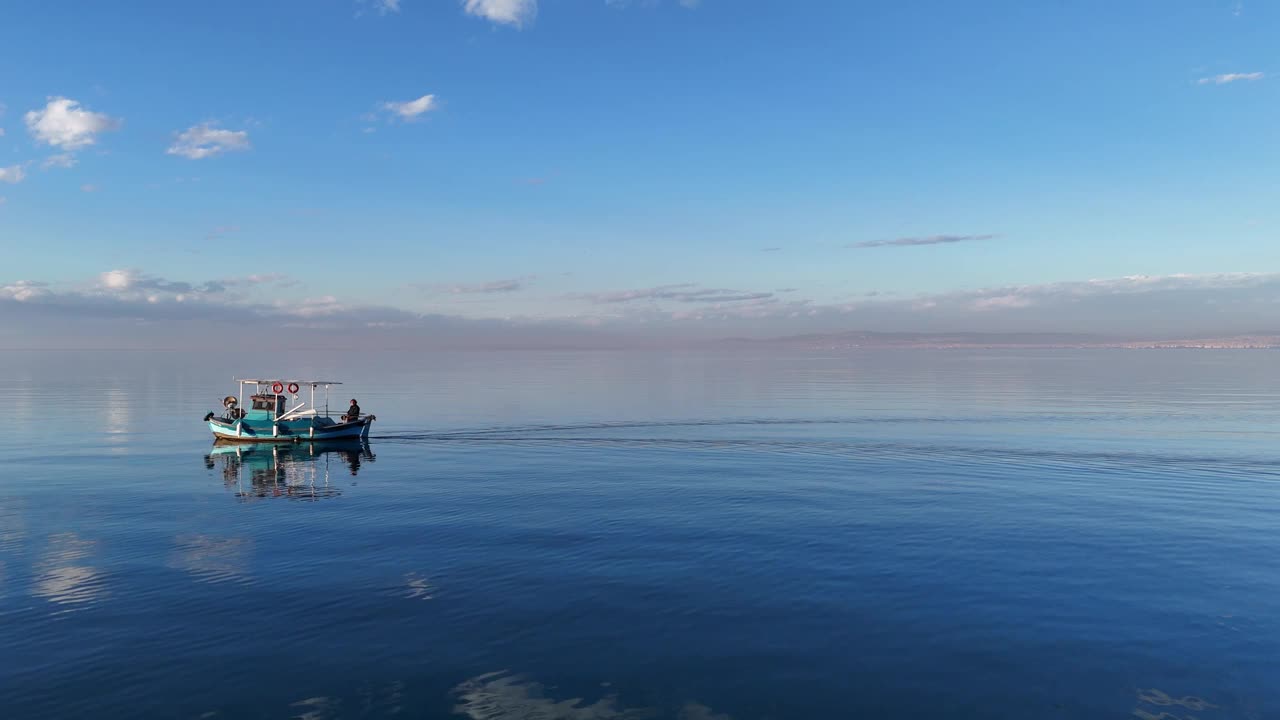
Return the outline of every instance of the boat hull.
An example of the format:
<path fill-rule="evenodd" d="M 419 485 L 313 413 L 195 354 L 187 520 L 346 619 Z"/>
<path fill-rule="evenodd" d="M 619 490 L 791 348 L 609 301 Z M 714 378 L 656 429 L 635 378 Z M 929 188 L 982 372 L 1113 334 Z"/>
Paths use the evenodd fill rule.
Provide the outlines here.
<path fill-rule="evenodd" d="M 231 422 L 218 418 L 208 420 L 208 427 L 219 442 L 264 443 L 284 443 L 367 438 L 373 421 L 370 416 L 351 422 L 325 424 L 309 419 L 274 423 L 270 422 L 258 423 L 242 420 Z"/>

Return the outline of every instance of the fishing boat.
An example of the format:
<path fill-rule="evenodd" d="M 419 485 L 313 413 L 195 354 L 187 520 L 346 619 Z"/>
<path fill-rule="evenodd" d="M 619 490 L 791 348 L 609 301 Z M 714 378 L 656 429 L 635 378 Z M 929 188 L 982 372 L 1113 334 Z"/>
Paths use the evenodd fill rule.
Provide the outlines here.
<path fill-rule="evenodd" d="M 330 388 L 342 384 L 330 381 L 294 381 L 274 379 L 239 379 L 239 396 L 227 396 L 223 401 L 224 413 L 221 417 L 210 411 L 204 419 L 217 440 L 233 442 L 293 442 L 359 438 L 367 438 L 370 428 L 376 417 L 371 414 L 342 415 L 335 419 L 328 411 Z M 316 388 L 323 389 L 323 408 L 317 405 Z M 300 393 L 305 387 L 310 389 L 309 400 L 302 400 Z M 249 406 L 244 403 L 246 388 L 250 391 Z"/>

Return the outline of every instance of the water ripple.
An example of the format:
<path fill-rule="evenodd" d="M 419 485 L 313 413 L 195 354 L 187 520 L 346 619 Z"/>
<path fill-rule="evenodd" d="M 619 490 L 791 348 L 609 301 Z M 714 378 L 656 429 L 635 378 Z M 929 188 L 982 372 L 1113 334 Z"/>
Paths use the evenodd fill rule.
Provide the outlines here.
<path fill-rule="evenodd" d="M 1136 451 L 1127 452 L 1053 448 L 996 447 L 937 442 L 923 443 L 896 441 L 787 438 L 673 437 L 562 434 L 568 432 L 610 431 L 619 429 L 710 428 L 745 426 L 797 426 L 860 423 L 865 420 L 758 419 L 754 420 L 632 423 L 628 422 L 530 426 L 434 432 L 399 432 L 378 436 L 379 442 L 414 444 L 488 444 L 599 447 L 651 447 L 657 449 L 748 450 L 790 453 L 898 458 L 958 458 L 1019 460 L 1058 463 L 1080 463 L 1142 468 L 1156 465 L 1170 467 L 1205 466 L 1225 475 L 1237 472 L 1258 477 L 1280 478 L 1280 457 Z M 880 418 L 873 422 L 896 422 L 902 419 Z M 935 418 L 923 422 L 950 422 L 955 420 Z"/>
<path fill-rule="evenodd" d="M 97 568 L 84 562 L 96 553 L 97 542 L 83 539 L 74 533 L 61 533 L 50 537 L 48 549 L 37 565 L 37 575 L 32 594 L 63 606 L 68 611 L 85 608 L 108 595 L 105 578 Z"/>
<path fill-rule="evenodd" d="M 234 582 L 246 583 L 251 580 L 249 568 L 253 550 L 253 540 L 244 538 L 223 538 L 206 535 L 186 535 L 175 538 L 175 548 L 170 559 L 170 566 L 185 571 L 201 582 L 213 583 Z"/>
<path fill-rule="evenodd" d="M 454 689 L 460 700 L 453 712 L 477 720 L 525 720 L 535 718 L 539 720 L 636 720 L 660 717 L 674 717 L 680 720 L 733 720 L 728 715 L 716 713 L 709 707 L 694 701 L 687 702 L 670 713 L 656 707 L 628 707 L 620 705 L 618 697 L 614 694 L 606 694 L 593 702 L 577 697 L 560 700 L 549 697 L 544 686 L 523 676 L 505 670 L 479 675 L 460 684 Z"/>

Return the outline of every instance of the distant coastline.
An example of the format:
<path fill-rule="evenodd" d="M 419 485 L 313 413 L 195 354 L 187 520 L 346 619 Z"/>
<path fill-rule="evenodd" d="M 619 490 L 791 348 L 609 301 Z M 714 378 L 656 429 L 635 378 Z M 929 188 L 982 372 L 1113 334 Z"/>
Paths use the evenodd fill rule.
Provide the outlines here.
<path fill-rule="evenodd" d="M 1196 349 L 1200 350 L 1253 349 L 1264 350 L 1280 348 L 1280 334 L 1252 334 L 1218 337 L 1147 339 L 1129 339 L 1081 334 L 1041 333 L 926 333 L 848 332 L 828 334 L 812 334 L 760 339 L 744 338 L 731 338 L 721 341 L 723 345 L 833 350 L 860 349 L 1157 349 Z"/>

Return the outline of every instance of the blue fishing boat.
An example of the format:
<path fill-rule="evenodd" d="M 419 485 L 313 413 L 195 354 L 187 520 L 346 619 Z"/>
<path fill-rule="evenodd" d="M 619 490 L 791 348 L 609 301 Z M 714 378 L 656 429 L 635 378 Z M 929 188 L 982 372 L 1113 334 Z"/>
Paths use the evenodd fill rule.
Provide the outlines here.
<path fill-rule="evenodd" d="M 371 425 L 376 419 L 375 415 L 349 411 L 335 419 L 329 412 L 329 389 L 342 383 L 327 381 L 293 381 L 273 379 L 239 379 L 239 396 L 227 396 L 223 401 L 224 413 L 221 417 L 210 411 L 204 419 L 217 440 L 236 442 L 293 442 L 359 438 L 367 438 Z M 324 390 L 323 408 L 317 405 L 316 396 L 317 387 Z M 303 388 L 310 388 L 309 402 L 300 397 Z M 244 403 L 246 388 L 251 388 L 248 406 Z"/>

